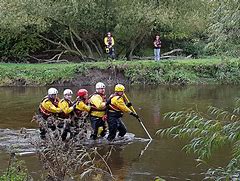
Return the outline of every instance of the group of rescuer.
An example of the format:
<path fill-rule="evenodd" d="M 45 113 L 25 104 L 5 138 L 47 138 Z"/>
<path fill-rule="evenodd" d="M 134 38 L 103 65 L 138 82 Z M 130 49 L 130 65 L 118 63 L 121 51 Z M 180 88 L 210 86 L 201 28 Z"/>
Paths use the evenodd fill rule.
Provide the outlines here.
<path fill-rule="evenodd" d="M 128 107 L 132 107 L 131 103 L 126 100 L 124 96 L 125 87 L 121 84 L 117 84 L 114 89 L 114 93 L 108 98 L 106 97 L 105 90 L 105 84 L 99 81 L 95 86 L 96 90 L 93 94 L 89 96 L 87 89 L 79 89 L 77 93 L 77 97 L 75 101 L 72 101 L 72 97 L 73 93 L 71 89 L 65 89 L 63 93 L 64 98 L 60 100 L 57 95 L 58 95 L 58 90 L 55 88 L 50 88 L 48 91 L 48 95 L 44 97 L 39 106 L 39 112 L 45 123 L 49 129 L 53 131 L 59 128 L 64 128 L 61 136 L 63 141 L 66 139 L 68 132 L 71 133 L 70 128 L 73 127 L 77 127 L 80 129 L 77 122 L 79 118 L 85 118 L 89 117 L 92 129 L 92 132 L 90 138 L 95 140 L 99 137 L 105 137 L 108 127 L 109 133 L 106 140 L 113 141 L 117 134 L 118 131 L 118 137 L 123 137 L 127 131 L 126 127 L 122 121 L 121 118 L 124 112 L 128 113 L 134 117 L 139 118 L 139 116 Z M 46 137 L 47 129 L 40 124 L 40 136 L 43 140 Z M 59 118 L 63 120 L 70 120 L 64 125 L 57 123 L 55 119 L 49 119 L 53 117 Z"/>

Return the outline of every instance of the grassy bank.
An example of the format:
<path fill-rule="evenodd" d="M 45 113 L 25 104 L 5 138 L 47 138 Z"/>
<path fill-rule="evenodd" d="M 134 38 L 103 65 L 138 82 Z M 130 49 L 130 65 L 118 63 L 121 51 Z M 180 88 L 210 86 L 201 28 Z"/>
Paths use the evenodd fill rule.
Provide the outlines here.
<path fill-rule="evenodd" d="M 57 84 L 62 85 L 66 82 L 76 84 L 78 83 L 73 83 L 75 79 L 84 80 L 85 78 L 89 80 L 83 83 L 79 82 L 81 84 L 86 84 L 103 79 L 102 81 L 109 80 L 109 75 L 113 80 L 113 75 L 115 75 L 115 79 L 119 81 L 123 80 L 133 84 L 135 83 L 154 84 L 233 84 L 240 84 L 240 59 L 229 59 L 223 60 L 215 58 L 213 59 L 195 59 L 173 60 L 164 60 L 160 62 L 149 61 L 136 61 L 128 62 L 130 61 L 100 62 L 94 62 L 74 64 L 73 63 L 65 64 L 12 64 L 4 63 L 0 64 L 0 86 L 12 86 L 16 85 L 33 86 Z M 104 73 L 104 77 L 100 76 Z M 118 78 L 119 75 L 121 79 Z"/>

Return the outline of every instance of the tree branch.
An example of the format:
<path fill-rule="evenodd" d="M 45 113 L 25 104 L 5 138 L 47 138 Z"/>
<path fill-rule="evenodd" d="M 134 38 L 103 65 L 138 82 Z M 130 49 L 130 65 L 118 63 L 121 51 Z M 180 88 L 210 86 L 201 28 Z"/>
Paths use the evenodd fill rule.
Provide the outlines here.
<path fill-rule="evenodd" d="M 72 33 L 70 30 L 70 35 L 71 41 L 73 44 L 73 45 L 78 52 L 82 57 L 84 57 L 83 53 L 79 50 L 73 38 Z"/>

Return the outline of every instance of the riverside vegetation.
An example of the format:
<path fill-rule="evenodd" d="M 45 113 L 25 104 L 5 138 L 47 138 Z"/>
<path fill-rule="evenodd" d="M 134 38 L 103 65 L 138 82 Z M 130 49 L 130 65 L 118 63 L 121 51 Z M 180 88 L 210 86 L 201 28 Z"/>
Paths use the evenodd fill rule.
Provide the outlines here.
<path fill-rule="evenodd" d="M 0 63 L 0 86 L 33 86 L 58 85 L 87 85 L 95 83 L 100 79 L 109 84 L 119 82 L 125 82 L 133 84 L 216 84 L 240 84 L 239 57 L 239 49 L 240 10 L 238 1 L 179 0 L 175 1 L 168 0 L 164 1 L 128 0 L 100 0 L 96 1 L 84 0 L 73 1 L 69 0 L 44 0 L 40 1 L 30 0 L 26 1 L 12 0 L 1 0 L 0 5 L 0 56 L 1 62 L 12 62 L 16 63 L 33 62 L 45 62 L 42 60 L 64 60 L 82 62 L 78 64 L 71 63 L 67 64 L 18 64 Z M 201 160 L 205 156 L 210 156 L 211 150 L 225 143 L 233 144 L 233 158 L 226 168 L 214 169 L 208 172 L 212 180 L 220 179 L 224 180 L 239 179 L 239 124 L 235 120 L 236 110 L 227 121 L 208 120 L 204 118 L 196 111 L 188 111 L 168 114 L 170 118 L 182 121 L 179 127 L 174 127 L 162 132 L 172 134 L 176 137 L 194 137 L 191 143 L 186 147 L 200 155 Z M 153 54 L 145 54 L 146 49 L 152 49 L 153 37 L 159 33 L 161 37 L 163 52 L 178 48 L 183 49 L 182 55 L 197 57 L 221 55 L 235 57 L 235 59 L 230 58 L 218 59 L 217 58 L 184 60 L 166 60 L 160 62 L 146 61 L 133 61 L 99 62 L 104 56 L 103 37 L 107 31 L 111 31 L 116 39 L 116 51 L 118 59 L 122 56 L 128 60 L 132 59 L 134 55 L 139 56 L 149 56 Z M 9 173 L 23 181 L 27 172 L 19 170 L 19 166 L 13 165 L 5 173 L 0 180 L 9 180 Z M 217 114 L 217 119 L 226 113 L 216 108 L 211 108 L 211 114 Z M 209 133 L 213 138 L 206 139 L 205 132 Z M 97 62 L 83 63 L 92 60 Z M 184 135 L 184 130 L 189 130 Z"/>
<path fill-rule="evenodd" d="M 183 55 L 192 55 L 195 57 L 219 55 L 225 55 L 239 57 L 240 51 L 239 45 L 240 13 L 238 0 L 228 1 L 190 0 L 167 0 L 163 1 L 155 0 L 150 1 L 146 0 L 80 0 L 76 1 L 68 0 L 44 0 L 40 1 L 30 0 L 26 1 L 14 0 L 1 0 L 0 5 L 0 60 L 6 62 L 38 62 L 42 60 L 51 59 L 57 60 L 62 59 L 74 60 L 80 62 L 92 60 L 98 60 L 104 58 L 104 51 L 103 38 L 108 31 L 111 31 L 116 41 L 116 49 L 117 57 L 123 56 L 129 60 L 135 56 L 146 56 L 145 50 L 153 48 L 153 40 L 157 33 L 161 35 L 163 52 L 178 48 L 183 49 Z"/>
<path fill-rule="evenodd" d="M 194 152 L 198 157 L 197 161 L 201 164 L 207 164 L 210 157 L 214 155 L 216 151 L 220 149 L 224 146 L 229 146 L 232 151 L 231 157 L 229 163 L 225 167 L 211 168 L 206 173 L 205 179 L 222 181 L 239 180 L 240 178 L 240 99 L 237 99 L 235 107 L 231 110 L 226 110 L 219 108 L 210 106 L 208 110 L 208 114 L 200 112 L 196 109 L 185 110 L 176 112 L 170 112 L 165 114 L 165 119 L 171 120 L 174 125 L 168 128 L 162 128 L 156 132 L 162 136 L 167 136 L 172 137 L 176 139 L 188 139 L 189 143 L 185 145 L 183 149 L 187 152 Z M 209 165 L 207 166 L 214 167 Z"/>
<path fill-rule="evenodd" d="M 118 81 L 133 84 L 178 84 L 182 85 L 187 84 L 240 84 L 240 59 L 226 58 L 227 59 L 213 58 L 208 58 L 204 59 L 196 59 L 162 60 L 161 62 L 147 61 L 116 61 L 112 62 L 108 61 L 102 62 L 68 63 L 60 64 L 22 64 L 0 63 L 0 86 L 34 86 L 57 85 L 89 85 L 100 80 L 112 84 Z"/>

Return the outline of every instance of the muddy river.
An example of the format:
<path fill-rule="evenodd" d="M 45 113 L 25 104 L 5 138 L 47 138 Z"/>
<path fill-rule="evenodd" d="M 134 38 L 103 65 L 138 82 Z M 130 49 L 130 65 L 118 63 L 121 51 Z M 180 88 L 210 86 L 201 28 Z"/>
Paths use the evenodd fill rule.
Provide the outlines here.
<path fill-rule="evenodd" d="M 126 92 L 136 110 L 142 119 L 145 126 L 153 138 L 153 140 L 149 145 L 147 141 L 136 141 L 130 144 L 117 146 L 110 157 L 109 164 L 117 180 L 138 181 L 151 181 L 156 176 L 160 176 L 168 181 L 175 180 L 183 181 L 186 180 L 193 180 L 195 181 L 204 179 L 204 173 L 209 167 L 204 165 L 197 167 L 196 155 L 192 154 L 186 154 L 182 149 L 185 142 L 177 140 L 156 136 L 155 132 L 160 128 L 166 127 L 170 125 L 169 121 L 163 119 L 164 113 L 171 111 L 177 111 L 193 107 L 197 107 L 199 111 L 206 112 L 209 105 L 229 109 L 233 106 L 235 98 L 240 96 L 240 86 L 208 85 L 203 85 L 199 86 L 188 86 L 184 87 L 170 86 L 131 86 L 126 88 Z M 36 111 L 39 103 L 46 94 L 48 87 L 41 87 L 37 88 L 27 87 L 11 87 L 6 88 L 2 87 L 0 90 L 0 96 L 1 100 L 0 109 L 0 172 L 6 168 L 9 156 L 7 152 L 12 149 L 12 145 L 18 143 L 24 151 L 32 151 L 24 141 L 19 141 L 16 136 L 21 128 L 27 128 L 34 137 L 37 132 L 37 124 L 30 122 L 33 115 Z M 35 155 L 23 155 L 19 158 L 25 160 L 27 168 L 35 180 L 39 180 L 40 171 L 41 167 Z M 136 138 L 148 138 L 145 132 L 137 120 L 127 115 L 124 120 L 129 132 L 135 134 Z M 217 152 L 210 161 L 210 164 L 214 166 L 223 166 L 227 163 L 230 153 L 227 148 L 224 148 Z M 108 87 L 106 92 L 109 96 L 113 87 Z M 91 93 L 94 91 L 92 87 L 82 87 L 88 89 Z M 57 87 L 62 93 L 65 87 Z M 76 92 L 78 87 L 69 87 Z"/>

